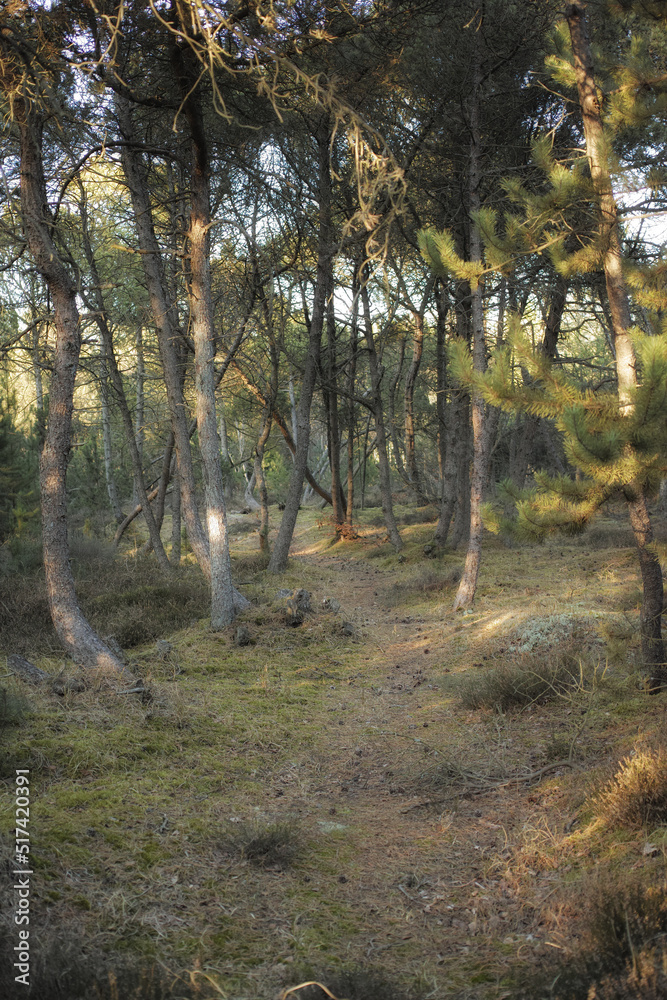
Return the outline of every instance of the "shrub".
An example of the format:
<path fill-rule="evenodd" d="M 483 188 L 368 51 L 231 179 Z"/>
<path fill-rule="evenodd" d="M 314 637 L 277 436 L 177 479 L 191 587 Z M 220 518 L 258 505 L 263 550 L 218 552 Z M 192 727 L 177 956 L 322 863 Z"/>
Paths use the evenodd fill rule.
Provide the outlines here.
<path fill-rule="evenodd" d="M 599 812 L 611 824 L 633 828 L 667 823 L 667 755 L 661 747 L 657 751 L 644 749 L 624 759 L 613 779 L 597 797 L 596 804 Z"/>
<path fill-rule="evenodd" d="M 590 900 L 582 948 L 566 965 L 550 967 L 544 970 L 539 983 L 533 983 L 519 995 L 527 998 L 548 997 L 558 1000 L 658 1000 L 667 996 L 667 895 L 664 885 L 649 887 L 636 883 L 621 885 L 614 883 L 602 883 L 588 892 Z"/>
<path fill-rule="evenodd" d="M 555 697 L 563 695 L 579 687 L 582 681 L 582 669 L 579 662 L 572 655 L 562 654 L 541 660 L 536 657 L 525 657 L 523 663 L 504 663 L 489 671 L 475 675 L 468 674 L 453 679 L 452 683 L 464 708 L 469 709 L 491 708 L 501 712 L 535 703 L 544 703 Z"/>
<path fill-rule="evenodd" d="M 300 837 L 298 829 L 293 820 L 271 821 L 252 820 L 231 824 L 226 839 L 225 847 L 244 859 L 260 867 L 287 867 L 294 859 L 300 847 Z"/>
<path fill-rule="evenodd" d="M 15 943 L 10 935 L 0 942 L 0 994 L 6 998 L 24 997 L 28 1000 L 127 1000 L 208 1000 L 221 994 L 203 978 L 199 979 L 186 973 L 182 977 L 154 964 L 136 964 L 99 954 L 74 954 L 70 946 L 55 943 L 34 953 L 33 935 L 31 930 L 30 987 L 18 986 L 14 981 L 15 971 L 12 964 L 15 959 L 12 949 Z M 71 928 L 69 937 L 76 939 L 75 928 Z"/>

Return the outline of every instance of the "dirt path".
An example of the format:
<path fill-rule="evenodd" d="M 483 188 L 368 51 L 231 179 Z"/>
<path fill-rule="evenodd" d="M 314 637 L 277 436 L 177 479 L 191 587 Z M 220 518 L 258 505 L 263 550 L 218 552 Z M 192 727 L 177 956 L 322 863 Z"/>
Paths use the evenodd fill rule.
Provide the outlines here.
<path fill-rule="evenodd" d="M 562 832 L 563 767 L 544 773 L 545 783 L 537 789 L 532 781 L 492 786 L 508 776 L 535 771 L 545 760 L 530 748 L 535 738 L 512 739 L 522 724 L 454 710 L 441 685 L 453 640 L 463 625 L 436 600 L 428 610 L 408 615 L 390 606 L 395 573 L 377 568 L 370 559 L 305 553 L 297 548 L 294 559 L 316 567 L 327 595 L 336 598 L 359 629 L 364 675 L 351 678 L 335 694 L 328 736 L 313 764 L 318 776 L 292 804 L 307 809 L 315 799 L 318 813 L 355 830 L 357 852 L 353 863 L 341 869 L 337 893 L 353 911 L 364 913 L 366 926 L 354 943 L 354 952 L 373 964 L 424 972 L 433 998 L 470 988 L 474 995 L 503 996 L 498 979 L 519 961 L 538 962 L 550 949 L 563 947 L 559 922 L 542 911 L 559 875 L 545 855 L 540 859 L 542 844 Z M 554 827 L 554 815 L 561 823 L 558 833 Z"/>

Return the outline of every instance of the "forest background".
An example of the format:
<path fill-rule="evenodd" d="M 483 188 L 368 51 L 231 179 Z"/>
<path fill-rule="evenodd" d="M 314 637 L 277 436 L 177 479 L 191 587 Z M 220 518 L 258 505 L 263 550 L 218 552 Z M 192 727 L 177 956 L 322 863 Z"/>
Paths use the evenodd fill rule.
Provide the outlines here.
<path fill-rule="evenodd" d="M 378 506 L 396 567 L 406 558 L 396 505 L 420 508 L 429 528 L 420 553 L 435 561 L 464 548 L 467 559 L 447 604 L 470 616 L 478 587 L 483 520 L 509 550 L 557 532 L 580 534 L 604 507 L 629 521 L 642 579 L 638 662 L 645 688 L 656 694 L 665 684 L 662 571 L 652 526 L 667 473 L 667 346 L 664 250 L 667 24 L 664 4 L 647 0 L 378 3 L 32 2 L 8 0 L 0 10 L 0 88 L 3 104 L 0 240 L 0 621 L 5 652 L 32 657 L 62 649 L 79 665 L 104 673 L 116 689 L 141 694 L 145 687 L 123 652 L 190 621 L 205 600 L 208 626 L 221 633 L 251 608 L 230 553 L 230 511 L 244 510 L 257 552 L 251 567 L 266 578 L 285 573 L 301 508 L 314 506 L 333 545 L 358 539 L 367 509 Z M 96 589 L 102 551 L 111 590 Z"/>

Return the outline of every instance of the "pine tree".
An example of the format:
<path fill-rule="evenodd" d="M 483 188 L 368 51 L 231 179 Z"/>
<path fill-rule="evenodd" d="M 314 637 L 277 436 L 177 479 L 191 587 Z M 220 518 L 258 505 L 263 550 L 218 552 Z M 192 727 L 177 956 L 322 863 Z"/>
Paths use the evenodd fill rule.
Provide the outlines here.
<path fill-rule="evenodd" d="M 464 348 L 454 348 L 454 366 L 461 380 L 477 389 L 488 402 L 510 411 L 552 418 L 562 435 L 568 460 L 583 474 L 581 479 L 537 473 L 535 490 L 519 491 L 506 481 L 501 491 L 516 502 L 518 520 L 512 525 L 498 513 L 487 510 L 487 525 L 495 530 L 512 531 L 537 540 L 556 529 L 573 534 L 581 532 L 606 501 L 621 497 L 626 503 L 639 557 L 643 586 L 641 621 L 642 656 L 649 690 L 658 691 L 667 681 L 661 626 L 664 589 L 646 501 L 667 473 L 667 432 L 664 416 L 667 399 L 667 333 L 648 337 L 633 326 L 611 170 L 613 132 L 604 126 L 583 5 L 568 4 L 565 14 L 571 48 L 553 65 L 562 81 L 575 85 L 583 118 L 586 152 L 569 167 L 554 160 L 547 137 L 536 142 L 533 153 L 549 179 L 548 190 L 536 196 L 515 181 L 505 184 L 506 193 L 521 207 L 521 213 L 505 218 L 501 231 L 496 213 L 478 212 L 477 221 L 484 235 L 486 267 L 502 271 L 513 269 L 517 260 L 531 252 L 548 250 L 561 276 L 603 271 L 612 330 L 616 373 L 615 390 L 603 392 L 582 391 L 574 380 L 554 369 L 547 355 L 534 351 L 526 337 L 515 328 L 509 349 L 497 353 L 487 373 L 480 372 Z M 454 273 L 462 267 L 446 237 L 428 232 L 422 236 L 423 253 Z M 588 234 L 580 228 L 577 251 L 571 252 L 572 213 L 591 218 Z M 528 384 L 515 385 L 512 355 L 529 376 Z"/>

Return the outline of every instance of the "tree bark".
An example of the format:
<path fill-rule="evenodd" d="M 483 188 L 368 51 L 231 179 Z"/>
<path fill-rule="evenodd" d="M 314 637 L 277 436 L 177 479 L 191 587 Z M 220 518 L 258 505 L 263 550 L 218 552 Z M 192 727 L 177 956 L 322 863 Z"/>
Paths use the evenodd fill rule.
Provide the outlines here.
<path fill-rule="evenodd" d="M 347 447 L 347 492 L 346 515 L 347 524 L 351 527 L 353 526 L 354 485 L 354 447 L 356 427 L 354 399 L 356 382 L 356 372 L 358 340 L 359 281 L 355 267 L 352 283 L 353 302 L 350 329 L 350 359 L 347 377 L 348 402 L 347 421 L 348 438 Z"/>
<path fill-rule="evenodd" d="M 215 402 L 215 339 L 210 267 L 210 163 L 198 88 L 198 74 L 188 63 L 190 51 L 173 42 L 174 66 L 179 79 L 182 99 L 191 137 L 191 204 L 188 233 L 189 274 L 187 283 L 190 309 L 190 320 L 195 352 L 195 384 L 197 427 L 205 484 L 206 517 L 211 585 L 211 627 L 218 631 L 232 622 L 235 615 L 221 457 Z M 187 31 L 187 20 L 181 17 L 182 31 Z"/>
<path fill-rule="evenodd" d="M 394 369 L 394 373 L 389 385 L 386 395 L 387 401 L 387 422 L 389 426 L 389 432 L 393 448 L 395 465 L 400 478 L 409 486 L 409 480 L 403 460 L 402 449 L 398 434 L 398 423 L 396 419 L 396 395 L 404 366 L 406 341 L 405 335 L 401 332 L 398 348 L 398 356 Z"/>
<path fill-rule="evenodd" d="M 268 568 L 271 573 L 281 573 L 286 569 L 289 551 L 300 505 L 303 482 L 306 473 L 310 438 L 310 412 L 320 358 L 321 344 L 325 312 L 327 291 L 331 284 L 330 278 L 334 251 L 331 224 L 331 175 L 329 157 L 330 125 L 327 119 L 320 123 L 316 138 L 319 162 L 319 228 L 317 274 L 312 313 L 309 328 L 308 348 L 296 416 L 296 447 L 283 515 Z"/>
<path fill-rule="evenodd" d="M 579 100 L 582 111 L 587 154 L 599 210 L 599 232 L 603 249 L 603 265 L 613 332 L 620 414 L 631 416 L 633 409 L 633 391 L 637 385 L 636 359 L 630 333 L 631 323 L 630 303 L 622 265 L 621 245 L 616 204 L 609 167 L 607 149 L 594 75 L 594 69 L 583 4 L 575 3 L 567 6 L 566 13 L 572 45 Z M 626 491 L 631 525 L 638 551 L 643 584 L 641 623 L 642 654 L 649 690 L 656 691 L 667 684 L 667 672 L 661 626 L 663 602 L 663 580 L 658 556 L 653 545 L 653 535 L 642 483 L 629 483 Z"/>
<path fill-rule="evenodd" d="M 52 236 L 53 222 L 48 204 L 42 157 L 42 125 L 23 96 L 14 95 L 13 108 L 20 135 L 21 204 L 24 230 L 31 256 L 50 293 L 55 316 L 56 340 L 49 394 L 49 415 L 45 441 L 40 457 L 40 486 L 45 576 L 50 612 L 58 638 L 72 658 L 86 666 L 133 679 L 122 663 L 100 639 L 80 610 L 69 561 L 67 518 L 66 472 L 70 453 L 74 387 L 81 343 L 79 316 L 76 303 L 76 286 L 64 265 Z"/>
<path fill-rule="evenodd" d="M 345 519 L 345 505 L 343 501 L 340 462 L 340 437 L 338 403 L 336 332 L 333 292 L 333 275 L 327 299 L 326 314 L 327 344 L 327 383 L 328 417 L 327 425 L 329 460 L 331 475 L 331 488 L 334 528 L 337 535 Z"/>
<path fill-rule="evenodd" d="M 414 389 L 423 354 L 424 336 L 424 310 L 426 303 L 424 302 L 421 310 L 413 314 L 414 323 L 413 342 L 413 357 L 407 373 L 404 390 L 405 434 L 405 462 L 408 479 L 417 500 L 424 500 L 416 456 L 414 405 Z"/>
<path fill-rule="evenodd" d="M 116 523 L 120 524 L 124 517 L 117 490 L 115 479 L 113 472 L 111 422 L 109 403 L 108 380 L 108 368 L 105 348 L 103 342 L 100 346 L 100 394 L 102 425 L 105 480 L 110 503 Z"/>
<path fill-rule="evenodd" d="M 436 337 L 436 406 L 437 420 L 438 462 L 441 485 L 440 496 L 444 495 L 444 476 L 447 448 L 447 399 L 446 322 L 450 303 L 446 285 L 439 282 L 436 286 L 436 306 L 437 314 Z"/>
<path fill-rule="evenodd" d="M 378 456 L 378 467 L 380 482 L 381 501 L 384 519 L 389 539 L 396 552 L 400 552 L 404 545 L 397 527 L 393 509 L 391 482 L 383 409 L 381 383 L 382 376 L 374 340 L 366 275 L 366 279 L 362 284 L 361 295 L 364 319 L 364 331 L 370 370 L 373 414 L 376 431 L 376 445 Z"/>
<path fill-rule="evenodd" d="M 143 479 L 143 455 L 145 438 L 144 413 L 145 367 L 143 345 L 143 331 L 140 324 L 137 328 L 135 341 L 136 351 L 136 372 L 135 376 L 136 400 L 134 418 L 134 433 L 139 463 Z M 141 502 L 141 497 L 135 492 L 136 503 Z"/>
<path fill-rule="evenodd" d="M 473 440 L 473 460 L 470 491 L 470 532 L 464 570 L 454 603 L 454 611 L 470 607 L 474 601 L 481 558 L 482 525 L 481 506 L 486 473 L 489 442 L 485 424 L 485 403 L 479 388 L 474 386 L 471 393 Z M 477 48 L 473 70 L 473 88 L 470 113 L 470 152 L 468 185 L 470 220 L 470 257 L 473 262 L 481 262 L 483 258 L 481 235 L 474 215 L 481 207 L 480 187 L 481 179 L 481 139 L 479 110 L 481 79 L 481 63 L 479 50 Z M 476 281 L 471 286 L 471 307 L 473 370 L 482 374 L 486 369 L 486 350 L 482 283 Z"/>

